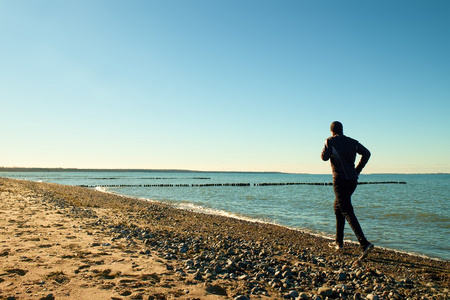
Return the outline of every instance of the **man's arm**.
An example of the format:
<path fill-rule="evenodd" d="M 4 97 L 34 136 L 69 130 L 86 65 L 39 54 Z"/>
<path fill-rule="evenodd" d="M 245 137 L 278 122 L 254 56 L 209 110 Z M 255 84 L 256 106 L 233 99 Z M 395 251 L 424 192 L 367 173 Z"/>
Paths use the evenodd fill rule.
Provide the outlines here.
<path fill-rule="evenodd" d="M 361 144 L 359 142 L 356 150 L 357 152 L 357 153 L 361 155 L 361 158 L 356 168 L 357 174 L 359 175 L 369 160 L 369 159 L 371 155 L 370 151 Z"/>
<path fill-rule="evenodd" d="M 331 156 L 332 152 L 331 147 L 329 147 L 328 142 L 328 138 L 325 142 L 325 143 L 321 156 L 322 160 L 325 161 L 329 160 Z"/>

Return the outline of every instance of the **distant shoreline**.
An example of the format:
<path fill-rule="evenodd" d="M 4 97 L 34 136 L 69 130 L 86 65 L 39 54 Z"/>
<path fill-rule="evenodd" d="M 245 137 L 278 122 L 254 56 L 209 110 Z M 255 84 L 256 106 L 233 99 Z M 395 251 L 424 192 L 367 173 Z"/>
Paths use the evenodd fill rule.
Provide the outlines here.
<path fill-rule="evenodd" d="M 130 172 L 136 172 L 134 173 L 143 172 L 166 173 L 224 173 L 237 174 L 241 173 L 260 174 L 290 174 L 313 175 L 332 175 L 328 173 L 324 174 L 306 173 L 296 173 L 276 171 L 207 171 L 195 170 L 173 169 L 120 169 L 112 168 L 114 169 L 100 168 L 99 169 L 93 168 L 52 168 L 30 167 L 0 167 L 0 172 L 123 172 L 121 173 Z M 435 173 L 368 173 L 362 175 L 385 175 L 389 174 L 396 175 L 446 175 L 450 174 L 450 173 L 440 172 Z"/>
<path fill-rule="evenodd" d="M 90 168 L 86 169 L 70 168 L 41 168 L 13 167 L 0 167 L 0 172 L 147 172 L 170 173 L 250 173 L 273 174 L 292 174 L 290 173 L 281 172 L 275 171 L 204 171 L 194 170 L 172 169 L 98 169 Z M 297 174 L 308 174 L 306 173 L 294 173 Z"/>

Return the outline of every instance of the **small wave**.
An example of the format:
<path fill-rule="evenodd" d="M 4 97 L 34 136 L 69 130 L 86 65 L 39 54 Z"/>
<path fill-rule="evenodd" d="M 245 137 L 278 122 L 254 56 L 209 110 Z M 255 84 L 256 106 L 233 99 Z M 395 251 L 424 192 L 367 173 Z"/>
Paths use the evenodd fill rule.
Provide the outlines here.
<path fill-rule="evenodd" d="M 256 223 L 264 223 L 278 225 L 275 221 L 271 220 L 267 220 L 248 217 L 238 214 L 225 211 L 224 210 L 214 209 L 198 205 L 191 203 L 183 202 L 185 203 L 180 203 L 172 204 L 172 206 L 176 208 L 195 212 L 213 215 L 217 215 L 232 218 L 251 222 Z"/>
<path fill-rule="evenodd" d="M 95 191 L 106 192 L 104 193 L 108 192 L 106 188 L 101 186 L 97 186 L 93 189 L 97 190 Z"/>

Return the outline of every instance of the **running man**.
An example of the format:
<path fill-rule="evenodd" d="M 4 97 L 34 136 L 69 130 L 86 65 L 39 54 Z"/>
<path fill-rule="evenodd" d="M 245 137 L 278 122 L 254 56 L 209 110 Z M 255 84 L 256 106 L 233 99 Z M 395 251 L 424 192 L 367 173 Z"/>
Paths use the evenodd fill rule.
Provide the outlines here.
<path fill-rule="evenodd" d="M 362 251 L 360 259 L 364 259 L 374 247 L 365 237 L 354 211 L 351 201 L 351 197 L 357 186 L 357 180 L 360 173 L 367 163 L 370 157 L 370 151 L 357 141 L 343 134 L 343 126 L 341 122 L 336 121 L 331 124 L 330 128 L 332 136 L 327 139 L 321 155 L 322 160 L 326 161 L 330 159 L 333 176 L 333 186 L 335 194 L 334 209 L 336 217 L 336 237 L 335 242 L 329 245 L 337 250 L 342 250 L 344 245 L 344 235 L 345 219 L 349 223 L 360 244 Z M 355 169 L 355 164 L 356 154 L 360 154 L 361 158 Z"/>

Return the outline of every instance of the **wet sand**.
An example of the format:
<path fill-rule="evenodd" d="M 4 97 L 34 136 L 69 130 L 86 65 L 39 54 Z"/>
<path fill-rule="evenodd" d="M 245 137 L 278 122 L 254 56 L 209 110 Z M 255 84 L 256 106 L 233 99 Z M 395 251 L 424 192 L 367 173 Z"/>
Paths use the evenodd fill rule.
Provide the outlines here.
<path fill-rule="evenodd" d="M 319 299 L 331 298 L 352 299 L 449 299 L 450 287 L 450 263 L 376 248 L 366 260 L 357 261 L 360 251 L 354 244 L 347 244 L 343 253 L 337 253 L 328 247 L 329 240 L 298 231 L 270 224 L 257 223 L 177 209 L 163 203 L 151 202 L 100 192 L 85 188 L 0 178 L 0 299 Z"/>

